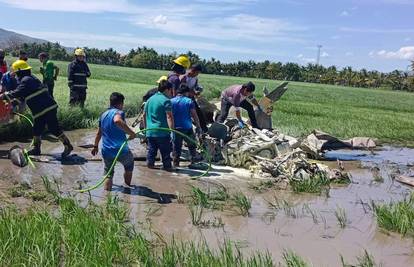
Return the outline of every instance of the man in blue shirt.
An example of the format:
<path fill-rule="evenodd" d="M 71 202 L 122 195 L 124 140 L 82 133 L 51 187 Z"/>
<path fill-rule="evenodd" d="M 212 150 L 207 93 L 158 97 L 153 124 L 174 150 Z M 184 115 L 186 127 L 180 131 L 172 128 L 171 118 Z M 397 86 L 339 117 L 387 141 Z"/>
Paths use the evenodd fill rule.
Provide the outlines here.
<path fill-rule="evenodd" d="M 166 80 L 162 80 L 159 84 L 157 93 L 150 97 L 147 102 L 144 109 L 144 128 L 150 129 L 151 128 L 167 128 L 174 129 L 174 123 L 170 98 L 172 94 L 172 84 Z M 154 168 L 155 164 L 155 160 L 158 150 L 160 150 L 164 171 L 173 171 L 170 154 L 171 152 L 171 141 L 170 134 L 168 131 L 150 130 L 145 132 L 148 142 L 147 167 L 150 168 Z"/>
<path fill-rule="evenodd" d="M 113 92 L 110 97 L 110 108 L 102 114 L 99 121 L 99 128 L 95 140 L 94 147 L 91 154 L 95 156 L 98 152 L 98 146 L 102 137 L 102 146 L 101 153 L 104 161 L 105 169 L 105 175 L 109 175 L 105 185 L 105 190 L 110 191 L 112 188 L 112 178 L 114 173 L 113 169 L 110 173 L 108 173 L 119 150 L 121 149 L 122 145 L 126 140 L 126 134 L 129 134 L 129 140 L 135 139 L 136 133 L 125 123 L 125 114 L 123 111 L 124 101 L 124 97 L 121 93 Z M 134 167 L 134 158 L 126 143 L 117 160 L 123 165 L 125 170 L 124 175 L 124 181 L 127 187 L 131 186 L 132 175 Z"/>
<path fill-rule="evenodd" d="M 200 122 L 198 118 L 194 101 L 189 97 L 190 93 L 190 89 L 186 84 L 181 84 L 177 91 L 177 96 L 171 100 L 175 127 L 175 130 L 179 131 L 193 140 L 195 140 L 195 138 L 192 126 L 192 122 L 193 120 L 196 126 L 196 130 L 197 134 L 201 134 Z M 196 144 L 182 137 L 181 135 L 174 133 L 173 136 L 173 159 L 174 167 L 179 167 L 180 158 L 182 149 L 183 139 L 186 141 L 190 154 L 191 158 L 191 163 L 195 162 L 197 158 Z"/>

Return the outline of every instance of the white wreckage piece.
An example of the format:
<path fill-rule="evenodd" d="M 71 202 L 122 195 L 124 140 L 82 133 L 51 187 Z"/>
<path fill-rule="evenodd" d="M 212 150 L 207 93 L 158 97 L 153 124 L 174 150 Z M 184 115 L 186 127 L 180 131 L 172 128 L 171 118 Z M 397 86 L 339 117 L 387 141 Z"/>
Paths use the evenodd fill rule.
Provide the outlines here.
<path fill-rule="evenodd" d="M 286 181 L 290 179 L 298 179 L 296 180 L 310 179 L 316 175 L 322 174 L 329 178 L 334 180 L 349 179 L 348 174 L 340 170 L 332 169 L 323 164 L 317 163 L 309 159 L 306 152 L 299 148 L 300 142 L 295 138 L 281 134 L 275 130 L 241 129 L 235 126 L 228 132 L 228 142 L 224 144 L 223 140 L 207 137 L 204 141 L 208 152 L 212 157 L 213 161 L 233 167 L 240 167 L 249 169 L 257 176 L 261 178 L 276 178 L 277 181 Z M 225 124 L 232 124 L 230 119 Z"/>

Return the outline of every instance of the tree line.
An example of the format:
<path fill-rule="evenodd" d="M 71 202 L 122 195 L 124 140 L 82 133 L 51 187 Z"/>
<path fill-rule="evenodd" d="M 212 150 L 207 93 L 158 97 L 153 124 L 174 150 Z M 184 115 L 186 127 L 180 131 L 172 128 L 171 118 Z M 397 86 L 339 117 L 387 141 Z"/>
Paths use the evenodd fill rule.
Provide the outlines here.
<path fill-rule="evenodd" d="M 190 51 L 187 53 L 192 63 L 200 63 L 203 67 L 203 72 L 211 74 L 270 79 L 307 82 L 357 87 L 372 88 L 387 87 L 393 90 L 401 90 L 414 92 L 414 77 L 405 72 L 397 70 L 387 73 L 376 71 L 371 71 L 364 69 L 356 70 L 351 67 L 347 67 L 339 69 L 335 66 L 326 67 L 324 66 L 310 63 L 305 66 L 295 63 L 291 63 L 271 62 L 267 60 L 262 62 L 251 61 L 240 61 L 232 63 L 223 63 L 214 58 L 208 59 L 202 59 L 196 54 Z M 169 70 L 173 59 L 177 57 L 177 53 L 164 54 L 158 53 L 155 49 L 145 47 L 132 48 L 127 54 L 122 55 L 112 48 L 103 50 L 95 48 L 91 48 L 85 47 L 88 62 L 98 64 L 123 66 L 130 67 L 163 70 Z M 24 43 L 10 47 L 7 51 L 16 57 L 20 50 L 24 50 L 32 58 L 36 58 L 40 52 L 48 52 L 51 59 L 58 60 L 68 61 L 73 59 L 72 51 L 62 46 L 58 43 L 47 43 Z M 412 68 L 414 72 L 414 62 L 412 62 Z"/>

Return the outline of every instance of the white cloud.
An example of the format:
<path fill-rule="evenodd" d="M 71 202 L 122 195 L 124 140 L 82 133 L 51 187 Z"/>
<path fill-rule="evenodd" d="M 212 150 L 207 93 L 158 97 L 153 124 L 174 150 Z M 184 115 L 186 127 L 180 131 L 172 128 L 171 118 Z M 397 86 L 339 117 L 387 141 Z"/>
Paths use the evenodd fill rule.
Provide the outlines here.
<path fill-rule="evenodd" d="M 153 19 L 153 23 L 156 24 L 163 24 L 161 25 L 167 24 L 167 17 L 163 15 L 159 15 L 157 16 Z"/>
<path fill-rule="evenodd" d="M 322 52 L 321 55 L 322 59 L 323 58 L 329 57 L 329 54 L 326 52 Z"/>
<path fill-rule="evenodd" d="M 213 42 L 193 41 L 186 39 L 175 39 L 162 37 L 156 38 L 147 38 L 135 37 L 123 34 L 117 35 L 106 35 L 86 33 L 53 32 L 43 31 L 28 31 L 12 30 L 14 31 L 39 38 L 47 39 L 55 42 L 59 41 L 62 45 L 74 47 L 75 46 L 87 46 L 100 48 L 102 49 L 109 48 L 107 44 L 110 43 L 112 48 L 120 48 L 125 51 L 138 46 L 144 46 L 162 48 L 171 48 L 183 52 L 186 50 L 200 50 L 220 52 L 237 53 L 244 54 L 273 56 L 277 55 L 273 50 L 267 50 L 241 47 L 236 45 L 220 45 Z M 76 34 L 76 40 L 72 37 Z"/>
<path fill-rule="evenodd" d="M 150 18 L 143 16 L 138 16 L 129 20 L 136 25 L 142 27 L 159 30 L 165 33 L 170 34 L 195 37 L 218 40 L 234 40 L 243 41 L 248 40 L 262 42 L 287 41 L 304 42 L 298 34 L 306 29 L 292 24 L 285 20 L 274 18 L 264 18 L 246 14 L 237 14 L 228 16 L 214 17 L 207 18 L 202 20 L 191 17 L 173 16 L 168 18 L 168 23 L 160 24 L 153 24 Z"/>
<path fill-rule="evenodd" d="M 16 8 L 27 9 L 31 10 L 54 11 L 70 12 L 89 13 L 111 12 L 134 13 L 140 9 L 126 0 L 67 0 L 60 1 L 52 0 L 35 0 L 37 1 L 29 0 L 0 0 L 0 2 L 4 3 Z"/>
<path fill-rule="evenodd" d="M 304 57 L 303 54 L 299 54 L 300 55 L 296 55 L 298 56 L 296 57 L 300 59 Z"/>
<path fill-rule="evenodd" d="M 378 33 L 382 34 L 393 33 L 414 33 L 414 28 L 396 29 L 368 28 L 356 28 L 346 27 L 342 27 L 338 30 L 345 32 L 362 33 Z"/>
<path fill-rule="evenodd" d="M 346 17 L 350 15 L 351 14 L 347 11 L 345 10 L 341 12 L 340 16 L 342 17 Z"/>
<path fill-rule="evenodd" d="M 377 57 L 387 59 L 393 59 L 410 60 L 414 60 L 414 46 L 407 46 L 405 47 L 401 47 L 399 50 L 395 51 L 388 51 L 384 50 L 376 51 L 370 51 L 369 56 L 373 57 Z"/>

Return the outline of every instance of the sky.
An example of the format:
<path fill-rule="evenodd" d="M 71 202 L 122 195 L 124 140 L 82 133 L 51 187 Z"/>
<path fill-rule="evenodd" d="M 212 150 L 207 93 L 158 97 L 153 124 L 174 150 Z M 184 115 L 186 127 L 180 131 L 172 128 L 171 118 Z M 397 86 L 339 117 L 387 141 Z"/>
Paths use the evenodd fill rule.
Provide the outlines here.
<path fill-rule="evenodd" d="M 322 46 L 321 51 L 320 64 L 326 66 L 335 65 L 339 67 L 351 66 L 357 69 L 365 68 L 370 70 L 391 71 L 395 69 L 406 70 L 414 56 L 414 23 L 412 19 L 414 0 L 233 0 L 196 0 L 192 1 L 174 0 L 21 0 L 0 0 L 2 16 L 0 27 L 5 29 L 56 42 L 71 47 L 84 46 L 100 48 L 113 48 L 122 53 L 126 53 L 131 49 L 140 46 L 151 47 L 162 53 L 192 51 L 204 58 L 215 58 L 223 62 L 230 62 L 250 60 L 261 61 L 265 60 L 287 62 L 296 62 L 304 65 L 316 62 L 318 44 Z"/>

